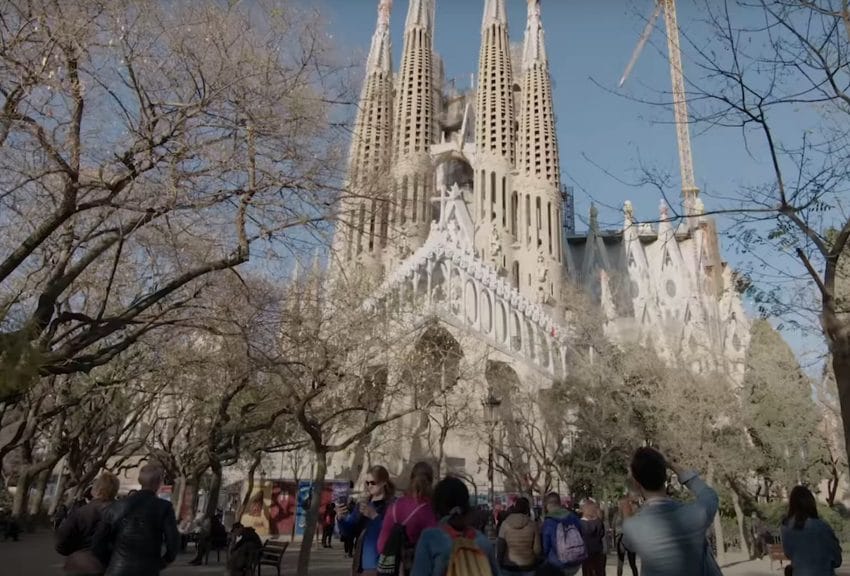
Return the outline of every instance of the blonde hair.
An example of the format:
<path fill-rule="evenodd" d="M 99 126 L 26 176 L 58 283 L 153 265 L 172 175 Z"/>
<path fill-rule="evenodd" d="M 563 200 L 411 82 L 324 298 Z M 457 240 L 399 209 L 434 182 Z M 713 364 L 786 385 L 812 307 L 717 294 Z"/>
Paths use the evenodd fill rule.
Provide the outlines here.
<path fill-rule="evenodd" d="M 103 472 L 96 479 L 92 487 L 92 494 L 93 498 L 101 500 L 114 500 L 118 492 L 120 484 L 119 479 L 113 474 L 109 472 Z"/>

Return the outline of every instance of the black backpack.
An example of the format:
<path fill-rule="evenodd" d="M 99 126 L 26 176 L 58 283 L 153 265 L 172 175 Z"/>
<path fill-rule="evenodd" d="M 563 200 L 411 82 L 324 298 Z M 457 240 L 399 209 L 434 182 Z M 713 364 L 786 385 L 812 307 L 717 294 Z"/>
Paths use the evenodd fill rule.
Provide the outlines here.
<path fill-rule="evenodd" d="M 404 574 L 409 574 L 412 568 L 414 548 L 408 538 L 405 526 L 416 513 L 427 505 L 423 503 L 415 508 L 402 523 L 398 522 L 396 516 L 397 507 L 393 506 L 393 519 L 394 525 L 378 561 L 376 572 L 378 576 L 399 576 L 404 568 Z"/>

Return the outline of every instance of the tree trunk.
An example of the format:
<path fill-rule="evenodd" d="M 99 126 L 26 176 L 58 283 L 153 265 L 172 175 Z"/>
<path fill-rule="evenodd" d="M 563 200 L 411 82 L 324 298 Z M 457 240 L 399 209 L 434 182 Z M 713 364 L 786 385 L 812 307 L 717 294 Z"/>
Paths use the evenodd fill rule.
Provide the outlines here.
<path fill-rule="evenodd" d="M 327 472 L 327 453 L 323 450 L 316 450 L 315 455 L 316 462 L 311 489 L 311 505 L 307 513 L 303 539 L 298 557 L 297 572 L 297 576 L 308 576 L 312 544 L 318 524 L 321 501 L 322 490 Z"/>
<path fill-rule="evenodd" d="M 190 493 L 192 497 L 190 504 L 190 518 L 194 519 L 197 513 L 200 487 L 200 475 L 193 475 L 190 486 Z"/>
<path fill-rule="evenodd" d="M 29 498 L 29 492 L 33 479 L 28 466 L 22 466 L 18 475 L 12 510 L 12 516 L 20 521 L 25 518 L 28 506 L 27 505 Z"/>
<path fill-rule="evenodd" d="M 217 459 L 212 459 L 210 464 L 211 478 L 205 510 L 208 517 L 212 518 L 218 509 L 222 480 L 222 469 L 221 462 Z"/>
<path fill-rule="evenodd" d="M 54 496 L 48 510 L 48 514 L 51 518 L 55 514 L 57 507 L 63 502 L 66 488 L 65 457 L 60 461 L 57 473 L 57 482 Z"/>
<path fill-rule="evenodd" d="M 745 553 L 748 558 L 751 558 L 749 546 L 746 539 L 746 535 L 743 511 L 740 502 L 740 497 L 733 482 L 729 482 L 732 496 L 732 500 L 735 512 L 739 535 L 739 539 L 741 551 Z"/>
<path fill-rule="evenodd" d="M 237 510 L 236 516 L 237 522 L 241 518 L 244 512 L 247 507 L 254 489 L 254 476 L 262 458 L 262 454 L 257 452 L 252 461 L 247 474 L 247 483 L 246 490 Z M 281 468 L 281 474 L 283 474 L 282 466 Z"/>
<path fill-rule="evenodd" d="M 182 521 L 181 514 L 185 500 L 186 486 L 187 488 L 186 477 L 181 475 L 175 479 L 172 498 L 174 499 L 175 505 L 174 509 L 176 517 L 178 524 Z"/>
<path fill-rule="evenodd" d="M 842 418 L 845 442 L 845 447 L 848 457 L 848 462 L 850 462 L 850 337 L 841 341 L 830 340 L 830 351 L 832 355 L 833 370 L 837 388 Z"/>
<path fill-rule="evenodd" d="M 35 490 L 29 502 L 29 513 L 31 517 L 38 517 L 41 512 L 47 485 L 48 484 L 52 469 L 52 467 L 41 471 L 36 478 Z"/>

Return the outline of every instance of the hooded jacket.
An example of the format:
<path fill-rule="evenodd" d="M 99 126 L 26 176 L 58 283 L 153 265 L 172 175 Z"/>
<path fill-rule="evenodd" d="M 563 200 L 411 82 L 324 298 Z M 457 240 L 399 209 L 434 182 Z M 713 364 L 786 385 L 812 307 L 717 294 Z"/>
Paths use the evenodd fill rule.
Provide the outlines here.
<path fill-rule="evenodd" d="M 536 565 L 542 551 L 540 533 L 537 525 L 528 515 L 519 513 L 512 513 L 502 523 L 498 537 L 505 541 L 506 548 L 504 557 L 501 564 L 508 568 L 515 567 L 521 569 L 533 569 Z"/>

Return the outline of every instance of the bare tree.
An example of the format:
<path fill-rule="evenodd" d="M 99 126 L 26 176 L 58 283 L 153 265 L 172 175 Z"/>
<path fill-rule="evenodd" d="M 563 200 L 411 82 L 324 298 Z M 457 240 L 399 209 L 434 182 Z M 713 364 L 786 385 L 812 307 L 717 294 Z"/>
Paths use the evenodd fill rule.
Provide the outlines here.
<path fill-rule="evenodd" d="M 718 197 L 719 211 L 732 218 L 731 236 L 754 261 L 748 289 L 760 304 L 763 313 L 780 315 L 786 323 L 800 327 L 802 318 L 817 318 L 830 352 L 844 424 L 844 439 L 850 438 L 850 312 L 847 300 L 839 297 L 839 262 L 850 243 L 850 208 L 847 203 L 850 171 L 850 6 L 845 0 L 727 0 L 703 2 L 711 35 L 703 43 L 689 38 L 696 66 L 688 79 L 694 121 L 718 129 L 732 129 L 742 136 L 748 153 L 768 167 L 760 184 L 741 187 L 736 194 Z M 812 291 L 788 289 L 802 282 L 812 287 Z M 763 273 L 765 282 L 758 284 L 758 274 Z M 785 129 L 791 120 L 796 129 Z"/>
<path fill-rule="evenodd" d="M 342 155 L 334 108 L 349 96 L 319 17 L 284 0 L 265 3 L 185 2 L 176 7 L 152 0 L 80 1 L 72 5 L 39 0 L 3 0 L 0 29 L 0 323 L 0 398 L 19 395 L 39 376 L 83 372 L 109 362 L 153 330 L 192 318 L 191 304 L 203 293 L 209 278 L 246 262 L 257 245 L 269 256 L 296 250 L 312 231 L 319 233 L 339 192 L 335 187 Z"/>

